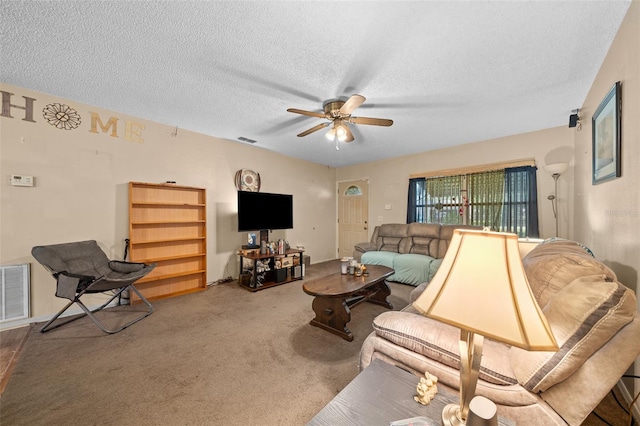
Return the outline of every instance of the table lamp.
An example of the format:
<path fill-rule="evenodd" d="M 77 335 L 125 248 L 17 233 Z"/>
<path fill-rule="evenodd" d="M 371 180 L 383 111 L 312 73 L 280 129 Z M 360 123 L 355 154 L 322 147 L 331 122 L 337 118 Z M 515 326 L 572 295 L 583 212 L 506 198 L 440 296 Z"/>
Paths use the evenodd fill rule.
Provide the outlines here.
<path fill-rule="evenodd" d="M 469 411 L 469 403 L 474 396 L 480 367 L 484 337 L 528 350 L 557 351 L 558 346 L 549 326 L 530 289 L 520 257 L 517 235 L 486 231 L 456 229 L 441 265 L 433 279 L 413 305 L 424 315 L 460 329 L 460 404 L 448 404 L 442 412 L 442 425 L 465 425 Z"/>

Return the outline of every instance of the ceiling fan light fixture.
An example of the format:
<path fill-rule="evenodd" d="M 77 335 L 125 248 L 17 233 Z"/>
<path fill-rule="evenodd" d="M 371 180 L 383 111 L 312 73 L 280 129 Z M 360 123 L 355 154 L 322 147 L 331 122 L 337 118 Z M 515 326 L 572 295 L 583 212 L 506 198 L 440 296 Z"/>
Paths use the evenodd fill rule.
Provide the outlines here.
<path fill-rule="evenodd" d="M 347 130 L 344 124 L 340 123 L 341 124 L 337 124 L 334 126 L 336 135 L 339 140 L 342 141 L 346 140 L 347 134 Z"/>
<path fill-rule="evenodd" d="M 319 118 L 325 119 L 329 121 L 310 128 L 297 135 L 299 137 L 306 136 L 328 126 L 333 124 L 332 128 L 324 135 L 328 140 L 332 140 L 336 142 L 336 148 L 338 142 L 352 142 L 354 139 L 353 133 L 347 123 L 390 127 L 393 123 L 391 119 L 386 119 L 367 117 L 352 117 L 351 114 L 357 108 L 366 100 L 362 95 L 354 94 L 345 101 L 340 100 L 330 101 L 323 105 L 323 113 L 292 108 L 287 109 L 288 112 Z"/>
<path fill-rule="evenodd" d="M 336 137 L 336 129 L 334 125 L 325 135 L 325 136 L 328 140 L 333 141 Z"/>

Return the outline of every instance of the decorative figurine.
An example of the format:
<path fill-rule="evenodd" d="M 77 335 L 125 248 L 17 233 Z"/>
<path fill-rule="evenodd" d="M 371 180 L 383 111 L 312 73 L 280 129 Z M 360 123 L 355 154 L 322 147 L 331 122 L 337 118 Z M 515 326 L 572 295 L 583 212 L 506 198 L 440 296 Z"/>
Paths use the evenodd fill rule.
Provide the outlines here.
<path fill-rule="evenodd" d="M 428 405 L 438 392 L 437 387 L 437 377 L 425 371 L 425 377 L 421 377 L 416 390 L 418 395 L 414 396 L 414 400 L 419 403 L 423 405 Z"/>

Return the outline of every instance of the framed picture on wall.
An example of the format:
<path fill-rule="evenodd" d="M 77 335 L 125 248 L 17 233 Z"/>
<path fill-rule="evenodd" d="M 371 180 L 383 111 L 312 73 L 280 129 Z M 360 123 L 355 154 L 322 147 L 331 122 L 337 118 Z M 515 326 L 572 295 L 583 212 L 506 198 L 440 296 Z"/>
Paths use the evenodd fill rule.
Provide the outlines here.
<path fill-rule="evenodd" d="M 592 118 L 592 184 L 595 185 L 621 176 L 621 86 L 620 82 L 616 82 L 599 105 Z"/>

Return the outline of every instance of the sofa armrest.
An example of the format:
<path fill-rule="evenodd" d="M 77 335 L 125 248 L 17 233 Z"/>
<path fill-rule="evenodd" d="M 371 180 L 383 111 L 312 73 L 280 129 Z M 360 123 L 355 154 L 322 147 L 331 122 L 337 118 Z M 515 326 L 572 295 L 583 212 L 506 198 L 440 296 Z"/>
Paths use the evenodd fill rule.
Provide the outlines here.
<path fill-rule="evenodd" d="M 362 253 L 369 251 L 374 251 L 377 249 L 375 244 L 370 242 L 363 242 L 356 244 L 354 247 L 354 251 L 358 251 Z"/>
<path fill-rule="evenodd" d="M 416 313 L 412 313 L 410 308 L 404 311 L 388 311 L 377 316 L 373 322 L 373 328 L 376 335 L 410 351 L 421 355 L 439 363 L 447 365 L 452 368 L 459 368 L 460 362 L 459 346 L 460 330 L 454 327 Z M 484 346 L 483 365 L 480 367 L 479 378 L 488 382 L 501 385 L 512 385 L 517 384 L 517 380 L 514 376 L 508 361 L 509 346 L 485 338 Z"/>
<path fill-rule="evenodd" d="M 360 355 L 360 371 L 364 370 L 374 359 L 378 359 L 412 373 L 418 377 L 428 372 L 438 377 L 438 387 L 443 386 L 450 391 L 455 393 L 459 392 L 460 380 L 460 366 L 452 367 L 439 362 L 390 341 L 373 332 L 364 340 Z M 497 404 L 504 405 L 529 406 L 541 402 L 540 397 L 527 391 L 518 384 L 508 385 L 499 385 L 479 379 L 476 392 L 490 399 Z"/>
<path fill-rule="evenodd" d="M 559 351 L 529 351 L 515 347 L 510 348 L 509 362 L 521 385 L 532 392 L 543 392 L 570 377 L 583 365 L 621 329 L 635 319 L 637 304 L 635 294 L 628 288 L 618 282 L 606 281 L 604 274 L 579 277 L 551 297 L 550 301 L 542 310 L 559 346 Z M 638 353 L 637 348 L 630 357 L 634 360 Z M 609 371 L 603 369 L 603 376 Z"/>
<path fill-rule="evenodd" d="M 375 244 L 371 242 L 362 242 L 360 243 L 359 243 L 354 246 L 353 257 L 356 261 L 361 262 L 362 254 L 367 252 L 370 251 L 375 251 L 377 248 Z"/>
<path fill-rule="evenodd" d="M 615 385 L 626 371 L 634 362 L 640 352 L 640 313 L 636 312 L 633 321 L 620 330 L 602 347 L 596 352 L 569 377 L 563 381 L 553 386 L 546 391 L 541 393 L 542 398 L 552 407 L 570 424 L 581 424 L 588 415 Z"/>
<path fill-rule="evenodd" d="M 409 301 L 410 299 L 410 304 L 413 304 L 424 291 L 429 283 L 425 282 L 426 283 L 422 283 L 415 288 L 410 294 Z"/>

